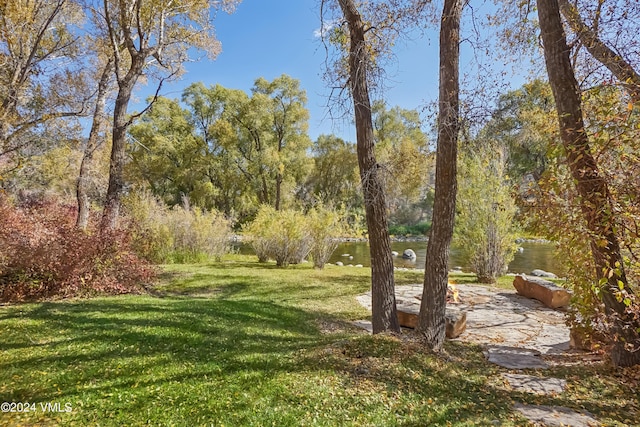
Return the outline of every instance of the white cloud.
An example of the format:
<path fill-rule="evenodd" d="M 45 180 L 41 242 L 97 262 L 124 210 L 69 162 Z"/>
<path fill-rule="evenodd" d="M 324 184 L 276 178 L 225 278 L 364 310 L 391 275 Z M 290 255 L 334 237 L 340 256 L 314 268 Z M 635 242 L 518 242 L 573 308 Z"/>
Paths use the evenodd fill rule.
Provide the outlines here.
<path fill-rule="evenodd" d="M 328 33 L 330 31 L 337 26 L 339 20 L 335 19 L 337 20 L 332 20 L 323 22 L 321 27 L 315 30 L 313 34 L 315 38 L 320 38 L 326 36 Z"/>

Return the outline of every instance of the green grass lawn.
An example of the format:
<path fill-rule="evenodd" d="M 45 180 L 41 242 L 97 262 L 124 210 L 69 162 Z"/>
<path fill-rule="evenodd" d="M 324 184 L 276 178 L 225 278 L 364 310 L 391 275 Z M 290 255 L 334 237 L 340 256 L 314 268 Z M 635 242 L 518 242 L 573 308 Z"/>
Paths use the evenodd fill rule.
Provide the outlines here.
<path fill-rule="evenodd" d="M 504 370 L 486 362 L 477 346 L 448 341 L 448 356 L 426 354 L 416 340 L 384 336 L 372 337 L 349 325 L 349 321 L 369 316 L 353 297 L 368 290 L 370 269 L 328 266 L 324 271 L 314 270 L 309 263 L 281 270 L 270 264 L 258 264 L 253 258 L 234 255 L 214 264 L 168 266 L 152 295 L 61 301 L 0 307 L 0 402 L 34 402 L 29 413 L 0 413 L 0 425 L 199 426 L 415 426 L 452 425 L 456 426 L 529 425 L 510 409 L 514 401 L 565 406 L 592 411 L 605 425 L 624 425 L 640 418 L 638 398 L 633 376 L 639 371 L 614 372 L 602 364 L 551 369 L 543 374 L 564 378 L 570 383 L 566 392 L 558 396 L 537 397 L 507 390 L 499 375 Z M 422 282 L 419 272 L 398 272 L 397 281 L 401 284 Z M 60 413 L 42 410 L 46 403 L 59 404 Z"/>

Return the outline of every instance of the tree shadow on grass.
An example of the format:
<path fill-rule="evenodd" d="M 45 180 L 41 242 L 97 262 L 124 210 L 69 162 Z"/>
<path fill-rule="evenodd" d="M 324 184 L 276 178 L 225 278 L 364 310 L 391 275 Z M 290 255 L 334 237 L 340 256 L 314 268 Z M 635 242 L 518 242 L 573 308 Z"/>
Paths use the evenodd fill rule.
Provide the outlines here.
<path fill-rule="evenodd" d="M 292 356 L 294 352 L 320 345 L 323 340 L 313 322 L 313 314 L 267 302 L 244 300 L 165 299 L 138 298 L 49 303 L 21 308 L 20 318 L 43 327 L 33 327 L 26 335 L 18 324 L 13 333 L 4 337 L 0 360 L 0 383 L 4 385 L 3 400 L 8 401 L 48 402 L 54 398 L 78 402 L 86 398 L 87 389 L 94 400 L 104 395 L 115 395 L 175 384 L 200 383 L 204 377 L 214 383 L 236 382 L 238 387 L 250 388 L 279 372 L 295 372 L 304 369 Z"/>
<path fill-rule="evenodd" d="M 235 280 L 226 282 L 222 284 L 217 282 L 213 283 L 201 283 L 203 278 L 199 277 L 191 281 L 193 284 L 189 286 L 170 286 L 152 287 L 148 288 L 149 294 L 158 298 L 178 298 L 182 297 L 187 298 L 229 298 L 233 296 L 247 291 L 249 285 L 244 281 L 236 277 Z M 184 282 L 190 282 L 186 278 Z"/>
<path fill-rule="evenodd" d="M 272 373 L 300 369 L 289 356 L 292 352 L 319 344 L 318 331 L 309 320 L 311 314 L 265 302 L 166 298 L 129 297 L 70 302 L 51 302 L 12 308 L 4 322 L 15 321 L 10 333 L 3 336 L 0 361 L 0 383 L 4 385 L 3 401 L 48 402 L 55 398 L 82 399 L 88 388 L 93 395 L 126 393 L 132 388 L 205 377 L 219 378 L 234 377 L 240 372 Z"/>
<path fill-rule="evenodd" d="M 516 425 L 526 425 L 525 421 L 513 421 L 511 399 L 575 407 L 569 398 L 559 396 L 540 399 L 509 391 L 488 380 L 499 375 L 500 369 L 487 363 L 478 347 L 457 343 L 447 343 L 452 360 L 425 354 L 420 347 L 394 338 L 352 334 L 322 335 L 315 321 L 328 315 L 257 298 L 191 298 L 187 295 L 159 297 L 127 297 L 65 302 L 52 302 L 8 308 L 3 321 L 6 327 L 0 352 L 0 384 L 4 385 L 3 400 L 44 402 L 52 400 L 89 401 L 94 405 L 92 416 L 108 416 L 114 396 L 126 396 L 118 410 L 125 414 L 149 410 L 150 402 L 158 402 L 158 393 L 187 399 L 195 393 L 214 393 L 207 390 L 219 388 L 229 393 L 239 391 L 232 405 L 234 411 L 255 412 L 253 399 L 263 402 L 285 402 L 291 406 L 288 417 L 302 416 L 313 402 L 324 402 L 323 414 L 341 413 L 345 406 L 364 413 L 385 412 L 380 408 L 393 407 L 393 412 L 385 415 L 397 425 L 444 425 L 452 420 L 454 425 L 490 425 L 493 420 L 509 420 Z M 220 396 L 212 395 L 199 404 L 200 415 L 214 419 L 221 416 Z M 324 377 L 336 382 L 331 388 L 318 386 L 318 397 L 300 397 L 317 385 L 313 378 L 321 385 Z M 586 408 L 597 414 L 607 414 L 606 403 L 591 399 Z M 229 284 L 230 295 L 250 293 L 245 283 Z M 289 374 L 312 378 L 299 383 L 287 378 Z M 281 386 L 271 384 L 271 379 L 284 377 L 286 382 Z M 83 421 L 90 412 L 76 415 Z M 332 394 L 343 392 L 346 397 L 338 398 Z"/>
<path fill-rule="evenodd" d="M 393 403 L 386 403 L 394 408 L 395 416 L 393 425 L 414 426 L 437 425 L 492 425 L 492 420 L 507 419 L 513 414 L 506 393 L 495 390 L 483 380 L 494 370 L 483 359 L 480 350 L 472 346 L 460 345 L 455 350 L 460 356 L 455 364 L 440 356 L 427 353 L 421 345 L 387 336 L 373 336 L 367 335 L 339 343 L 320 353 L 311 353 L 309 364 L 336 371 L 343 378 L 344 387 L 361 396 L 364 402 L 374 394 L 383 402 L 390 398 Z"/>
<path fill-rule="evenodd" d="M 593 387 L 586 396 L 584 392 L 578 393 L 580 399 L 570 392 L 542 396 L 513 390 L 507 386 L 500 374 L 509 371 L 488 362 L 483 355 L 481 347 L 472 344 L 449 341 L 445 344 L 449 355 L 431 355 L 418 343 L 381 336 L 368 335 L 331 345 L 329 353 L 311 353 L 314 363 L 339 372 L 345 379 L 345 387 L 373 389 L 383 400 L 385 394 L 406 397 L 404 406 L 396 407 L 396 425 L 409 426 L 442 425 L 502 425 L 506 421 L 519 425 L 527 426 L 531 424 L 513 412 L 513 403 L 517 401 L 528 404 L 566 407 L 577 412 L 589 411 L 607 425 L 613 421 L 622 425 L 627 425 L 639 408 L 639 400 L 632 387 L 618 384 L 612 376 L 611 368 L 605 365 L 579 366 L 568 368 L 559 368 L 551 371 L 527 370 L 521 373 L 537 376 L 564 378 L 574 387 Z"/>
<path fill-rule="evenodd" d="M 305 264 L 292 264 L 288 267 L 284 267 L 278 266 L 272 262 L 259 262 L 255 261 L 235 261 L 215 262 L 208 265 L 209 267 L 217 269 L 231 269 L 235 270 L 239 268 L 255 269 L 264 270 L 285 270 L 288 268 L 301 268 L 305 266 Z"/>
<path fill-rule="evenodd" d="M 285 275 L 277 285 L 273 287 L 273 282 L 278 279 L 268 275 L 232 272 L 225 274 L 223 269 L 210 274 L 195 274 L 182 278 L 177 282 L 160 284 L 151 288 L 151 292 L 154 296 L 163 297 L 205 297 L 228 298 L 239 297 L 262 298 L 266 300 L 277 301 L 300 300 L 326 297 L 329 293 L 332 298 L 350 295 L 357 293 L 365 292 L 370 286 L 369 278 L 365 276 L 338 274 L 340 275 L 312 276 L 314 270 L 287 270 Z M 328 286 L 332 288 L 327 292 Z"/>
<path fill-rule="evenodd" d="M 370 396 L 372 389 L 384 399 L 406 399 L 407 408 L 417 405 L 424 413 L 414 416 L 416 425 L 421 422 L 436 425 L 449 419 L 464 419 L 466 403 L 456 398 L 456 391 L 474 399 L 488 393 L 485 387 L 476 380 L 407 357 L 401 344 L 374 337 L 351 337 L 345 343 L 336 345 L 335 338 L 321 334 L 315 323 L 320 314 L 259 300 L 241 300 L 129 297 L 69 302 L 52 302 L 21 307 L 21 317 L 38 326 L 29 331 L 30 340 L 19 329 L 7 337 L 0 364 L 0 378 L 8 391 L 2 397 L 7 401 L 47 402 L 53 399 L 74 402 L 90 399 L 98 412 L 108 410 L 109 400 L 117 396 L 130 396 L 134 391 L 142 393 L 142 399 L 155 400 L 155 393 L 188 393 L 191 387 L 199 388 L 205 383 L 225 389 L 258 390 L 272 379 L 284 374 L 323 375 L 336 379 L 338 389 L 348 389 L 352 396 L 343 401 L 327 402 L 327 414 L 346 404 L 357 410 L 380 411 L 379 402 Z M 303 408 L 309 402 L 298 397 L 307 385 L 292 384 L 278 389 L 267 388 L 261 400 L 282 400 Z M 119 403 L 119 411 L 125 413 L 147 407 L 139 400 L 130 397 L 130 402 Z M 445 407 L 431 406 L 425 400 L 433 396 L 451 396 Z M 199 409 L 213 417 L 220 414 L 205 406 Z M 234 408 L 250 405 L 241 397 Z M 407 413 L 404 425 L 411 425 L 412 416 Z M 367 373 L 359 373 L 357 367 L 367 366 Z M 419 378 L 411 373 L 423 370 Z M 327 357 L 327 349 L 336 350 Z M 323 388 L 320 393 L 334 393 Z M 398 392 L 409 397 L 398 397 Z"/>

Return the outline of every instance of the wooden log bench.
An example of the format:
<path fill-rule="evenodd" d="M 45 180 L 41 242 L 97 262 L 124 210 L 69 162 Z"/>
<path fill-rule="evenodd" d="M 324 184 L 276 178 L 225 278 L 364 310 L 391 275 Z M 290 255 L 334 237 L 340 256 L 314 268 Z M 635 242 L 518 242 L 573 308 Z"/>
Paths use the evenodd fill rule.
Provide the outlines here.
<path fill-rule="evenodd" d="M 446 309 L 445 316 L 445 327 L 446 337 L 450 339 L 456 338 L 464 332 L 466 328 L 466 311 L 455 309 Z M 398 306 L 397 310 L 399 322 L 401 326 L 414 329 L 417 327 L 418 321 L 418 313 L 415 312 L 407 307 Z"/>
<path fill-rule="evenodd" d="M 519 275 L 515 277 L 513 284 L 518 294 L 530 298 L 535 299 L 541 302 L 546 306 L 550 308 L 557 308 L 564 307 L 569 305 L 572 293 L 568 290 L 561 287 L 549 281 L 524 275 Z"/>

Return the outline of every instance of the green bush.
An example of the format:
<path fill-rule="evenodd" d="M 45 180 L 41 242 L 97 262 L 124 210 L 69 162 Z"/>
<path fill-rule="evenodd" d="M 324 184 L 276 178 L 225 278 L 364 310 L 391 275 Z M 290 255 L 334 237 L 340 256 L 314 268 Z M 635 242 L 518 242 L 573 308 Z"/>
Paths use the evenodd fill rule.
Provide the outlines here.
<path fill-rule="evenodd" d="M 458 179 L 459 189 L 457 199 L 457 210 L 455 226 L 454 241 L 477 274 L 479 282 L 492 284 L 500 274 L 504 273 L 515 252 L 515 231 L 513 225 L 516 209 L 506 177 L 503 159 L 496 153 L 492 153 L 486 148 L 482 148 L 476 153 L 462 153 Z"/>
<path fill-rule="evenodd" d="M 216 211 L 205 211 L 199 208 L 190 208 L 187 202 L 182 206 L 176 206 L 170 209 L 156 198 L 145 193 L 129 195 L 125 203 L 126 209 L 132 220 L 132 227 L 135 231 L 133 244 L 136 251 L 145 258 L 157 263 L 180 263 L 203 262 L 212 257 L 218 259 L 232 248 L 230 244 L 232 234 L 230 221 Z"/>
<path fill-rule="evenodd" d="M 306 214 L 293 210 L 278 210 L 266 205 L 261 207 L 255 220 L 244 228 L 244 234 L 257 255 L 260 262 L 265 262 L 270 259 L 275 260 L 278 266 L 285 267 L 290 264 L 300 263 L 307 255 L 311 255 L 315 267 L 322 269 L 339 243 L 339 238 L 345 233 L 347 226 L 340 212 L 320 206 L 312 209 Z"/>
<path fill-rule="evenodd" d="M 204 261 L 209 257 L 213 257 L 218 260 L 226 253 L 230 251 L 230 244 L 232 235 L 230 221 L 224 218 L 222 214 L 214 210 L 206 212 L 199 208 L 180 207 L 176 206 L 170 212 L 168 220 L 174 241 L 172 262 L 199 262 Z"/>
<path fill-rule="evenodd" d="M 290 264 L 300 263 L 310 252 L 312 245 L 312 238 L 305 215 L 295 210 L 275 210 L 272 206 L 262 205 L 254 221 L 244 228 L 244 232 L 260 261 L 263 262 L 273 258 L 278 266 L 286 267 Z"/>
<path fill-rule="evenodd" d="M 250 243 L 256 254 L 259 262 L 263 263 L 267 262 L 270 258 L 272 253 L 271 247 L 273 243 L 271 239 L 266 236 L 262 237 L 256 236 L 252 236 L 250 239 Z"/>
<path fill-rule="evenodd" d="M 416 235 L 421 235 L 426 236 L 429 231 L 430 231 L 431 227 L 431 222 L 421 222 L 411 227 L 411 234 Z"/>
<path fill-rule="evenodd" d="M 346 230 L 346 225 L 341 214 L 334 210 L 323 207 L 318 207 L 311 210 L 306 217 L 312 240 L 312 245 L 310 253 L 314 263 L 314 267 L 322 269 L 337 247 L 339 243 L 339 238 L 343 235 Z"/>
<path fill-rule="evenodd" d="M 131 222 L 130 227 L 132 235 L 132 248 L 138 255 L 151 262 L 156 263 L 166 263 L 173 249 L 174 241 L 170 227 L 166 222 L 168 215 L 168 208 L 160 200 L 145 191 L 144 193 L 130 193 L 123 201 L 124 210 Z"/>
<path fill-rule="evenodd" d="M 389 234 L 395 236 L 426 236 L 429 231 L 431 227 L 431 222 L 420 222 L 420 223 L 413 225 L 398 224 L 389 226 Z"/>
<path fill-rule="evenodd" d="M 409 234 L 408 227 L 405 225 L 399 224 L 397 225 L 390 225 L 389 228 L 389 234 L 393 236 L 406 236 Z"/>

